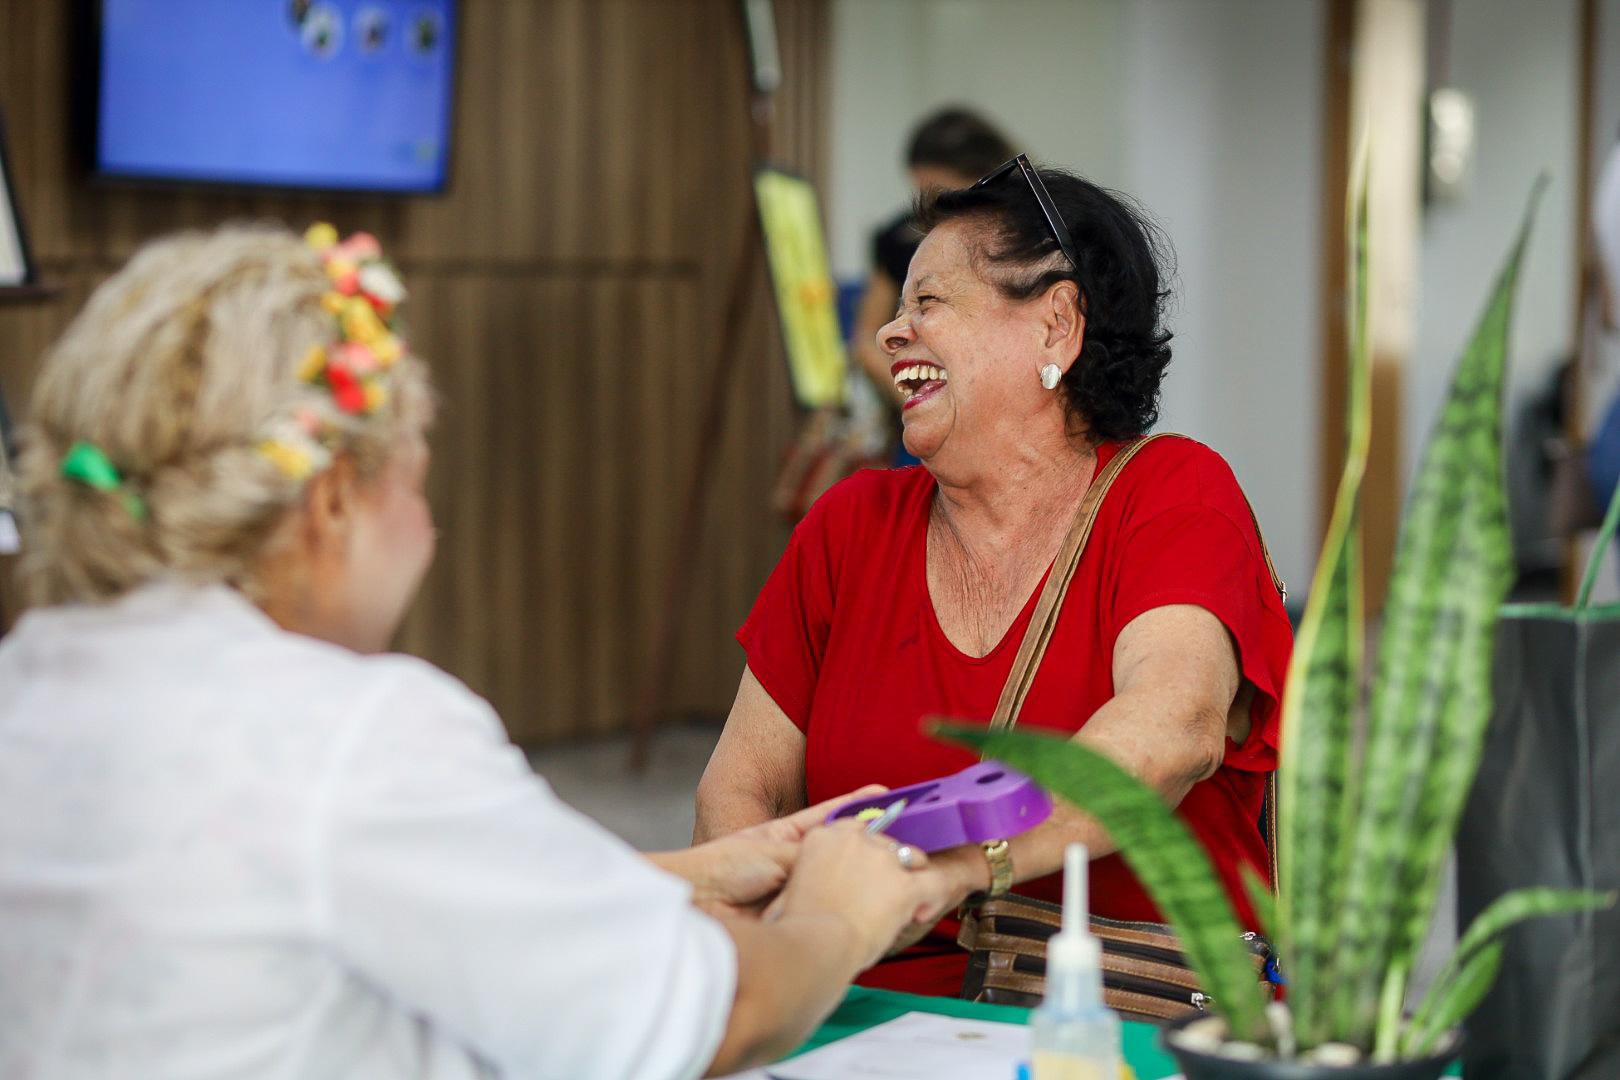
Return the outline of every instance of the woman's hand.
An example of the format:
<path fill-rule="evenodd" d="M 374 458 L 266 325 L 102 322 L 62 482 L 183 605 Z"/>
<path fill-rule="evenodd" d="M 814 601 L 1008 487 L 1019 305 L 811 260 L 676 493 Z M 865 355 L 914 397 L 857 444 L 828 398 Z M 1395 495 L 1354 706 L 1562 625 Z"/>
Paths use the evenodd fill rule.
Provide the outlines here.
<path fill-rule="evenodd" d="M 855 932 L 862 968 L 878 962 L 907 928 L 919 924 L 930 927 L 951 904 L 952 885 L 920 849 L 900 845 L 883 836 L 867 834 L 860 822 L 841 821 L 809 832 L 802 842 L 798 863 L 768 918 L 829 917 L 845 920 Z"/>
<path fill-rule="evenodd" d="M 888 948 L 886 955 L 895 955 L 921 940 L 945 912 L 955 909 L 973 893 L 988 890 L 990 883 L 989 865 L 981 847 L 976 844 L 967 844 L 937 852 L 930 856 L 930 868 L 939 874 L 944 902 L 938 910 L 914 920 L 902 930 Z"/>
<path fill-rule="evenodd" d="M 797 844 L 814 828 L 823 824 L 828 816 L 847 803 L 885 792 L 888 788 L 879 784 L 870 784 L 860 788 L 782 817 L 760 823 L 745 829 L 734 835 L 757 835 L 772 840 Z"/>
<path fill-rule="evenodd" d="M 804 836 L 823 822 L 828 815 L 847 802 L 884 791 L 881 785 L 871 785 L 775 820 L 764 822 L 683 851 L 654 854 L 647 857 L 665 869 L 684 877 L 694 885 L 694 903 L 714 913 L 759 913 L 778 894 L 794 867 Z"/>

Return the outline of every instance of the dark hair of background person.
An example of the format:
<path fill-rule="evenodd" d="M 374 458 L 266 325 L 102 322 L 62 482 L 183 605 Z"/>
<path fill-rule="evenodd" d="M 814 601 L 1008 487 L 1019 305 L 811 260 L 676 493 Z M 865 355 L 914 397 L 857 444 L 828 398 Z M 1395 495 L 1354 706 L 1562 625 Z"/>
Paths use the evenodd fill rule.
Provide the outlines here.
<path fill-rule="evenodd" d="M 1016 153 L 1002 134 L 980 116 L 966 109 L 952 106 L 939 111 L 922 120 L 913 131 L 908 147 L 906 162 L 908 168 L 923 166 L 940 166 L 969 177 L 984 175 Z"/>
<path fill-rule="evenodd" d="M 1081 262 L 1077 269 L 1064 264 L 1033 274 L 1016 272 L 1048 262 L 1060 249 L 1024 175 L 1016 169 L 993 185 L 940 192 L 919 200 L 915 218 L 924 234 L 951 220 L 980 219 L 987 227 L 976 244 L 974 259 L 1011 272 L 984 275 L 1001 294 L 1014 302 L 1034 298 L 1062 279 L 1076 282 L 1086 320 L 1082 352 L 1063 378 L 1068 408 L 1087 424 L 1092 440 L 1120 440 L 1148 432 L 1157 421 L 1162 378 L 1171 358 L 1170 334 L 1161 324 L 1168 293 L 1162 283 L 1167 275 L 1168 247 L 1157 227 L 1126 197 L 1066 172 L 1047 169 L 1038 170 L 1071 234 Z"/>

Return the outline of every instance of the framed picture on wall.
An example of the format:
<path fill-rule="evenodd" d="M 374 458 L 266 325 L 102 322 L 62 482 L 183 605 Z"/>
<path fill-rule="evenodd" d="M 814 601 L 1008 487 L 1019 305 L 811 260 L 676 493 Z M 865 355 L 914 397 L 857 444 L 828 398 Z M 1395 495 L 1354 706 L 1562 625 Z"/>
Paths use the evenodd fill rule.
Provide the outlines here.
<path fill-rule="evenodd" d="M 813 410 L 843 404 L 847 362 L 835 307 L 836 287 L 831 276 L 815 189 L 805 178 L 764 165 L 755 172 L 755 192 L 795 394 L 803 406 Z"/>
<path fill-rule="evenodd" d="M 4 121 L 0 116 L 0 289 L 30 284 L 34 281 L 34 272 L 29 257 L 15 196 L 15 191 L 7 151 Z"/>

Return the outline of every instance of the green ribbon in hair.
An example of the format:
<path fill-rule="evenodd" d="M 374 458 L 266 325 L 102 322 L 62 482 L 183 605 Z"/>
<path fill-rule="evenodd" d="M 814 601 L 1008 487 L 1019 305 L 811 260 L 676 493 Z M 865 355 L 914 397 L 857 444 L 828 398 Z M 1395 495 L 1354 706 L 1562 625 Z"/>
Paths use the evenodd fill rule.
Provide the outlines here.
<path fill-rule="evenodd" d="M 144 521 L 147 513 L 145 502 L 138 495 L 124 487 L 122 476 L 107 455 L 96 445 L 81 440 L 74 443 L 62 460 L 60 470 L 62 475 L 100 491 L 119 495 L 131 517 L 138 521 Z"/>

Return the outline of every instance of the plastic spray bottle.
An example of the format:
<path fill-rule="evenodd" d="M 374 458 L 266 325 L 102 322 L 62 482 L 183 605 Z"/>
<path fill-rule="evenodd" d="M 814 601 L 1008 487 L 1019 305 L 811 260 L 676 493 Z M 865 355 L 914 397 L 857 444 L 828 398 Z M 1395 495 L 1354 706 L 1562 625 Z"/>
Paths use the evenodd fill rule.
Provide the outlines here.
<path fill-rule="evenodd" d="M 1047 944 L 1046 988 L 1043 1002 L 1031 1014 L 1033 1080 L 1116 1080 L 1121 1074 L 1121 1046 L 1118 1016 L 1102 1002 L 1101 943 L 1088 931 L 1088 852 L 1083 844 L 1074 843 L 1065 850 L 1062 928 Z"/>

